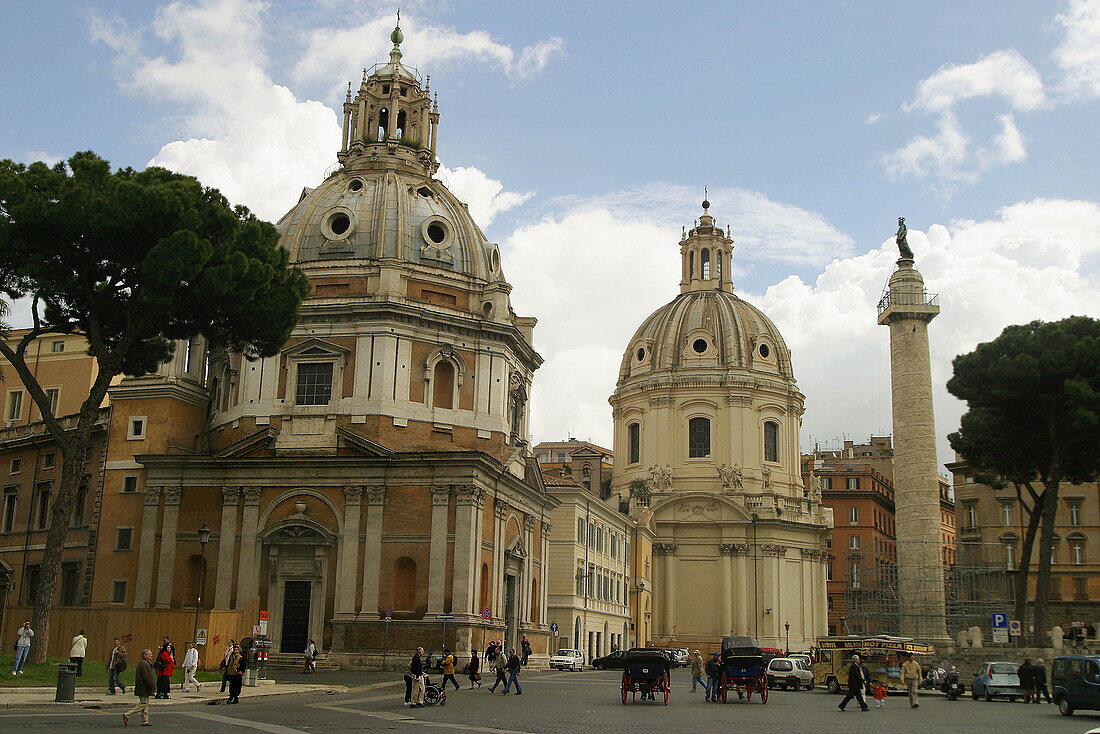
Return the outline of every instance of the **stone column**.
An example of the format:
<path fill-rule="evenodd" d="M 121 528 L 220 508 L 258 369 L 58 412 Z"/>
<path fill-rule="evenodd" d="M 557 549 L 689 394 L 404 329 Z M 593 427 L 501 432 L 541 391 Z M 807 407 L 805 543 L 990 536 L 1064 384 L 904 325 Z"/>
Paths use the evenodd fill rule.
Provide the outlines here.
<path fill-rule="evenodd" d="M 444 612 L 444 596 L 445 572 L 447 553 L 447 518 L 450 495 L 450 486 L 433 486 L 431 490 L 432 501 L 431 530 L 429 556 L 428 595 L 427 614 L 437 614 Z"/>
<path fill-rule="evenodd" d="M 240 491 L 240 487 L 224 487 L 222 491 L 223 497 L 223 504 L 218 544 L 218 563 L 216 581 L 214 609 L 229 609 L 231 604 L 233 571 L 235 558 L 236 522 Z"/>
<path fill-rule="evenodd" d="M 505 525 L 508 511 L 507 505 L 497 499 L 494 509 L 494 552 L 492 590 L 492 605 L 495 616 L 503 614 L 503 577 Z"/>
<path fill-rule="evenodd" d="M 541 526 L 542 544 L 540 586 L 540 610 L 539 619 L 540 623 L 545 624 L 549 623 L 548 616 L 548 592 L 549 570 L 550 541 L 552 526 L 544 520 Z M 575 586 L 575 579 L 572 584 Z"/>
<path fill-rule="evenodd" d="M 179 508 L 182 491 L 181 487 L 164 487 L 162 493 L 164 497 L 164 510 L 161 528 L 161 539 L 158 566 L 156 603 L 158 607 L 166 608 L 171 606 L 176 552 L 176 537 L 178 528 Z"/>
<path fill-rule="evenodd" d="M 476 485 L 463 485 L 456 488 L 456 515 L 452 594 L 452 614 L 473 614 L 473 594 L 472 581 L 474 577 L 473 564 L 475 560 L 474 546 L 476 541 L 476 513 L 480 511 L 483 503 L 484 490 Z"/>
<path fill-rule="evenodd" d="M 155 538 L 160 497 L 162 488 L 158 486 L 147 486 L 143 490 L 144 500 L 138 562 L 138 570 L 135 591 L 135 608 L 144 608 L 149 607 L 154 566 L 153 560 L 156 543 Z"/>
<path fill-rule="evenodd" d="M 721 624 L 725 627 L 721 631 L 722 636 L 729 635 L 734 628 L 733 609 L 733 595 L 735 587 L 733 581 L 733 566 L 732 555 L 734 546 L 730 544 L 720 544 L 718 560 L 720 577 L 721 611 Z"/>
<path fill-rule="evenodd" d="M 256 562 L 256 547 L 258 526 L 259 504 L 261 489 L 257 487 L 245 487 L 243 491 L 244 503 L 242 518 L 241 547 L 239 557 L 239 567 L 235 608 L 243 608 L 258 594 L 258 570 Z"/>
<path fill-rule="evenodd" d="M 737 609 L 734 626 L 734 635 L 745 635 L 749 624 L 748 599 L 752 586 L 748 581 L 747 564 L 747 557 L 750 549 L 747 544 L 734 544 L 733 549 L 734 556 L 731 560 L 735 563 L 735 579 L 740 591 L 737 601 Z"/>
<path fill-rule="evenodd" d="M 354 616 L 355 612 L 356 572 L 358 568 L 359 532 L 363 486 L 346 486 L 344 490 L 345 498 L 344 519 L 340 542 L 340 550 L 337 564 L 335 610 L 336 616 Z"/>
<path fill-rule="evenodd" d="M 364 552 L 363 571 L 363 582 L 361 612 L 366 619 L 379 619 L 379 587 L 382 552 L 382 539 L 386 486 L 365 486 L 367 497 L 366 544 Z"/>
<path fill-rule="evenodd" d="M 663 608 L 664 628 L 661 632 L 667 636 L 672 634 L 676 626 L 675 604 L 676 594 L 675 569 L 675 553 L 677 549 L 676 544 L 661 544 L 660 548 L 664 557 L 661 590 L 663 597 Z"/>
<path fill-rule="evenodd" d="M 524 583 L 522 599 L 523 609 L 520 619 L 529 623 L 531 616 L 532 594 L 532 575 L 534 571 L 533 560 L 533 534 L 535 519 L 528 514 L 524 520 L 524 542 L 526 554 L 524 561 Z"/>

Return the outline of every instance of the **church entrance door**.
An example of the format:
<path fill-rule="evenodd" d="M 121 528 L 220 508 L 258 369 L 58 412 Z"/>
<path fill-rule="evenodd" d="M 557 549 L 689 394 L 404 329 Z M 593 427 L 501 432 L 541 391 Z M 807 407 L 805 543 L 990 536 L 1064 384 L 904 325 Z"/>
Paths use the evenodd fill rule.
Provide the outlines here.
<path fill-rule="evenodd" d="M 308 642 L 312 588 L 312 581 L 286 581 L 284 587 L 284 596 L 281 643 L 280 649 L 287 652 L 304 651 Z"/>
<path fill-rule="evenodd" d="M 516 646 L 517 624 L 516 593 L 517 581 L 517 577 L 513 575 L 505 575 L 505 602 L 504 617 L 506 625 L 505 639 L 504 643 L 506 652 Z"/>

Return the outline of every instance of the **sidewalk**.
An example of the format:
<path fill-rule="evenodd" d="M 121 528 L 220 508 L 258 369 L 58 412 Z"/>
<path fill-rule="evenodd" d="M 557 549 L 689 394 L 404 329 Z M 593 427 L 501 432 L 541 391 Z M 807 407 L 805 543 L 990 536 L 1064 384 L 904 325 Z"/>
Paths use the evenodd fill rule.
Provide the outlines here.
<path fill-rule="evenodd" d="M 129 708 L 137 702 L 130 686 L 125 694 L 108 695 L 106 691 L 98 688 L 77 687 L 74 702 L 54 702 L 56 692 L 53 687 L 36 687 L 32 688 L 0 688 L 0 708 L 98 708 L 102 709 Z M 242 700 L 255 700 L 275 696 L 312 693 L 318 695 L 347 692 L 349 688 L 342 685 L 291 683 L 280 683 L 269 679 L 260 681 L 256 687 L 244 687 L 240 696 Z M 212 701 L 226 702 L 227 694 L 220 692 L 220 681 L 204 683 L 198 693 L 191 691 L 183 694 L 175 684 L 168 700 L 150 698 L 150 706 L 154 707 L 201 703 Z"/>

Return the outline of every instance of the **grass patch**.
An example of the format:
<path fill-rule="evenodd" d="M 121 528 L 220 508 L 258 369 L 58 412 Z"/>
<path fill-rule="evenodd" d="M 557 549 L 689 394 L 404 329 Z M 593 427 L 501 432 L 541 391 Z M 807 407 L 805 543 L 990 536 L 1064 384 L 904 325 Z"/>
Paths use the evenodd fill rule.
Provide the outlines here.
<path fill-rule="evenodd" d="M 11 676 L 11 668 L 15 657 L 11 655 L 2 655 L 0 659 L 0 687 L 56 687 L 58 675 L 57 663 L 68 662 L 68 659 L 49 658 L 46 663 L 25 663 L 23 675 Z M 77 687 L 100 687 L 107 690 L 107 673 L 104 661 L 85 658 L 83 665 L 83 676 L 77 679 Z M 198 670 L 195 678 L 200 682 L 221 681 L 221 670 L 206 671 Z M 128 668 L 119 676 L 128 690 L 133 685 L 136 663 L 130 663 Z M 183 681 L 182 667 L 177 664 L 172 679 L 173 685 L 178 687 Z"/>

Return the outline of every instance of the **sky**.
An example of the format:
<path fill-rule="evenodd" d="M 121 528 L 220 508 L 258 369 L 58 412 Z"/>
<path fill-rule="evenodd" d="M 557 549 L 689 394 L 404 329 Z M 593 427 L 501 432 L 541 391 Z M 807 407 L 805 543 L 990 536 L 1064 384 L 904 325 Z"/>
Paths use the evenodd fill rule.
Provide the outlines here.
<path fill-rule="evenodd" d="M 734 284 L 738 295 L 763 309 L 784 335 L 806 403 L 802 449 L 891 433 L 888 330 L 876 324 L 876 305 L 894 265 L 896 217 L 905 216 L 918 266 L 943 310 L 930 326 L 939 461 L 954 459 L 946 439 L 966 407 L 946 392 L 952 360 L 1015 323 L 1100 313 L 1100 146 L 1100 0 L 904 2 L 421 2 L 402 2 L 403 61 L 430 76 L 441 113 L 438 150 L 442 177 L 501 250 L 516 313 L 538 318 L 534 344 L 545 360 L 532 388 L 532 429 L 535 442 L 573 436 L 611 445 L 610 397 L 625 346 L 646 316 L 678 294 L 680 231 L 698 216 L 705 185 L 717 221 L 732 230 Z M 377 2 L 216 0 L 75 2 L 0 3 L 0 100 L 0 158 L 55 161 L 89 148 L 119 166 L 159 165 L 193 175 L 274 222 L 335 165 L 345 85 L 388 56 L 396 6 Z"/>

